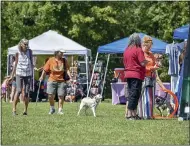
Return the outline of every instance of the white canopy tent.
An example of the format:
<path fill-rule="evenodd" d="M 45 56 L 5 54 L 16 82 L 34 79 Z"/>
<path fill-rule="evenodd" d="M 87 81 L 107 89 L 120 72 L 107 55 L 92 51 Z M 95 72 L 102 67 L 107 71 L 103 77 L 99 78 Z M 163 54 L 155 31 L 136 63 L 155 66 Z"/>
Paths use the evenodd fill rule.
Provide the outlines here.
<path fill-rule="evenodd" d="M 91 57 L 91 50 L 66 37 L 59 34 L 55 31 L 50 30 L 30 40 L 29 41 L 29 46 L 32 51 L 33 51 L 33 55 L 53 55 L 56 50 L 61 49 L 65 50 L 64 56 L 65 55 L 83 55 L 85 56 L 86 68 L 87 88 L 88 91 L 88 83 L 89 75 L 88 70 L 89 66 L 88 65 L 89 61 L 89 57 Z M 18 45 L 8 48 L 7 65 L 8 66 L 9 64 L 9 55 L 14 55 L 17 51 L 18 53 Z M 8 72 L 8 67 L 7 68 L 7 74 Z"/>
<path fill-rule="evenodd" d="M 91 56 L 91 50 L 86 48 L 83 46 L 68 38 L 59 34 L 55 31 L 50 30 L 30 40 L 29 41 L 29 45 L 32 50 L 34 55 L 49 55 L 54 54 L 54 51 L 58 49 L 62 49 L 66 51 L 65 55 L 66 54 L 71 55 L 84 55 Z M 16 44 L 16 46 L 9 48 L 8 49 L 8 55 L 14 54 L 18 51 L 18 47 Z"/>

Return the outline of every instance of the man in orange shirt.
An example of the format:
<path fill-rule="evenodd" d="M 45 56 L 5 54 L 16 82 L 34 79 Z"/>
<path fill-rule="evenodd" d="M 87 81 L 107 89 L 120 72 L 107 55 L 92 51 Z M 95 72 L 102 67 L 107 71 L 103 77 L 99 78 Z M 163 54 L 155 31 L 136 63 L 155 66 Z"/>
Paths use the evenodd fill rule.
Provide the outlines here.
<path fill-rule="evenodd" d="M 70 78 L 71 80 L 71 75 L 69 70 L 69 66 L 66 60 L 63 59 L 63 56 L 64 50 L 63 50 L 59 49 L 61 50 L 55 51 L 54 57 L 51 57 L 46 63 L 43 68 L 43 71 L 41 76 L 39 80 L 42 81 L 46 73 L 49 73 L 49 78 L 47 84 L 47 93 L 49 98 L 50 106 L 50 110 L 49 114 L 51 114 L 55 113 L 54 103 L 54 99 L 56 91 L 57 91 L 58 96 L 59 100 L 58 109 L 58 114 L 63 114 L 63 109 L 62 111 L 63 105 L 64 97 L 66 94 L 66 79 L 64 79 L 65 74 L 64 76 L 65 70 L 64 70 L 65 68 L 68 75 Z"/>

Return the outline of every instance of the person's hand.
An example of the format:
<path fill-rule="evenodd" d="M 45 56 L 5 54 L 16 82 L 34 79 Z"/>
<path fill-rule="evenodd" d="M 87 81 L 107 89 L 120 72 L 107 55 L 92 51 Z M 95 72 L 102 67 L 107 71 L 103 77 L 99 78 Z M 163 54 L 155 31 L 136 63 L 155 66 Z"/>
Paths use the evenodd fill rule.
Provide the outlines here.
<path fill-rule="evenodd" d="M 159 66 L 158 67 L 156 63 L 153 68 L 155 70 L 156 70 L 160 67 Z"/>
<path fill-rule="evenodd" d="M 151 61 L 145 60 L 143 62 L 145 65 Z"/>
<path fill-rule="evenodd" d="M 38 68 L 34 67 L 34 70 L 37 71 L 38 71 Z"/>

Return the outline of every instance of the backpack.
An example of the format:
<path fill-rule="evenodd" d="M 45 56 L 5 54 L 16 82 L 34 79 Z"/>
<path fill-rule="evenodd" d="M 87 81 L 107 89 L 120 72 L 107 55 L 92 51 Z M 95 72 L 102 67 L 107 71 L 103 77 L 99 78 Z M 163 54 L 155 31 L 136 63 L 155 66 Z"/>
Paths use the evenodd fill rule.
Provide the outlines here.
<path fill-rule="evenodd" d="M 30 49 L 28 49 L 27 54 L 27 56 L 29 56 L 31 63 L 32 67 L 33 65 L 33 61 L 32 50 Z"/>

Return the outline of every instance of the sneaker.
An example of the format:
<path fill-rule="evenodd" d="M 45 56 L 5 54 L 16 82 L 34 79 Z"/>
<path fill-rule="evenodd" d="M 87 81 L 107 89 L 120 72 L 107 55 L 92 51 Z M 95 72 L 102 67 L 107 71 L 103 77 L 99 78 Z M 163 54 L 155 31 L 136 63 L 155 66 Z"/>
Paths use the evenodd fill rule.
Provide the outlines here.
<path fill-rule="evenodd" d="M 142 118 L 137 115 L 133 117 L 135 118 L 133 119 L 138 120 L 142 120 Z"/>
<path fill-rule="evenodd" d="M 13 116 L 14 116 L 18 115 L 15 110 L 13 113 L 12 111 Z"/>
<path fill-rule="evenodd" d="M 58 113 L 56 114 L 63 115 L 64 114 L 63 111 L 58 111 Z"/>
<path fill-rule="evenodd" d="M 25 113 L 24 111 L 23 115 L 27 115 L 26 111 Z"/>
<path fill-rule="evenodd" d="M 134 117 L 133 117 L 129 116 L 131 117 L 126 117 L 126 120 L 135 120 Z"/>
<path fill-rule="evenodd" d="M 55 109 L 50 109 L 49 115 L 50 114 L 51 114 L 55 113 Z"/>

